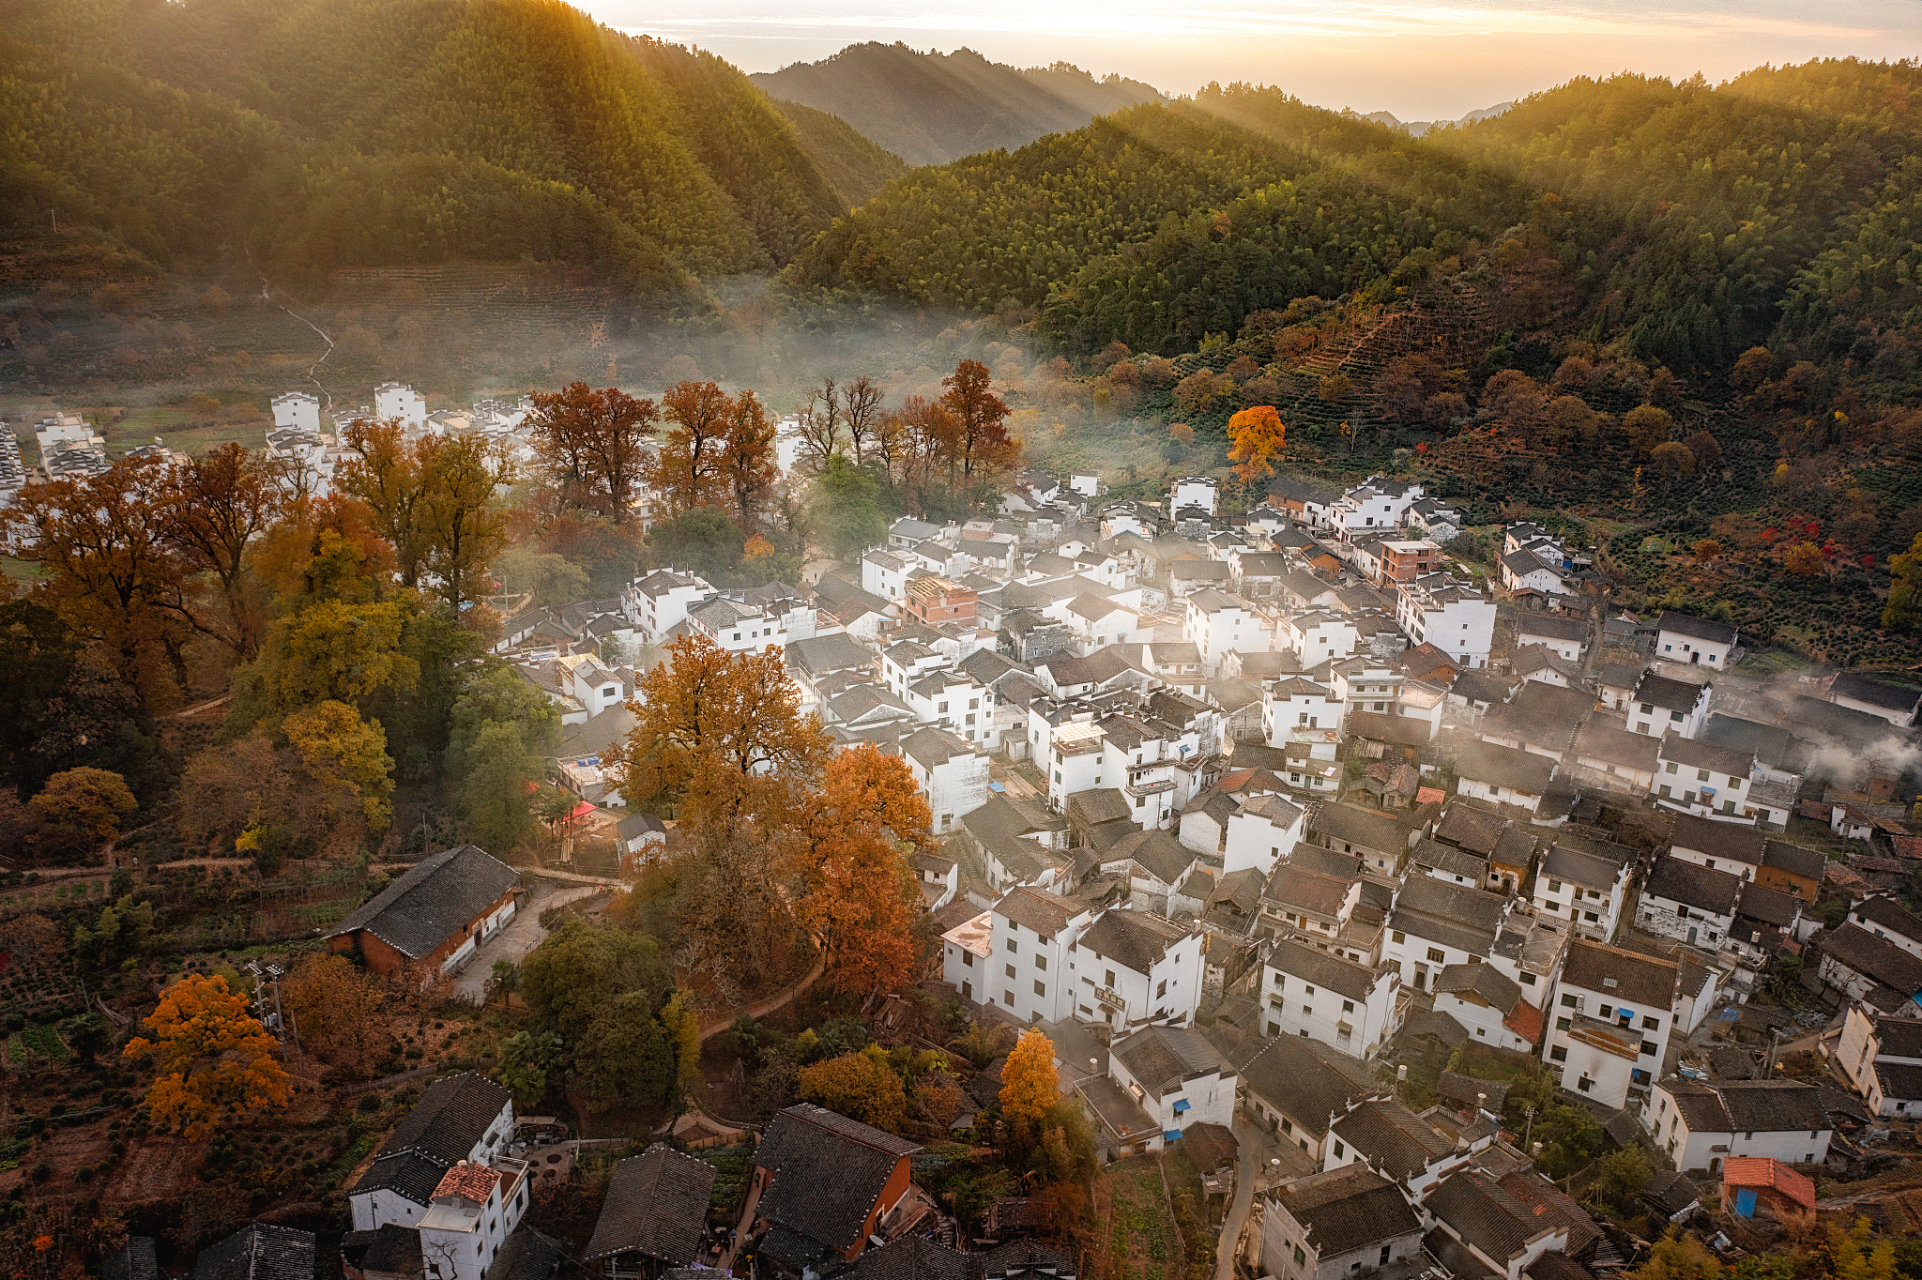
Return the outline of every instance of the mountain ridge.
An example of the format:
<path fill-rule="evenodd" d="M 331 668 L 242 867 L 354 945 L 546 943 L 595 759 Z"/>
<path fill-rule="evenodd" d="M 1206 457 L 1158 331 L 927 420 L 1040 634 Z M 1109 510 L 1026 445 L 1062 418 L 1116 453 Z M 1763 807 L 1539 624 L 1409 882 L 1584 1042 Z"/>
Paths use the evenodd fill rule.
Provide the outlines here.
<path fill-rule="evenodd" d="M 836 115 L 873 142 L 913 165 L 946 163 L 978 152 L 1018 148 L 1044 135 L 1082 127 L 1097 116 L 1163 97 L 1149 85 L 1115 76 L 1100 79 L 1061 61 L 1048 67 L 1020 69 L 991 61 L 965 46 L 947 54 L 915 51 L 902 43 L 864 42 L 815 63 L 796 63 L 775 72 L 751 75 L 750 80 L 772 96 Z"/>

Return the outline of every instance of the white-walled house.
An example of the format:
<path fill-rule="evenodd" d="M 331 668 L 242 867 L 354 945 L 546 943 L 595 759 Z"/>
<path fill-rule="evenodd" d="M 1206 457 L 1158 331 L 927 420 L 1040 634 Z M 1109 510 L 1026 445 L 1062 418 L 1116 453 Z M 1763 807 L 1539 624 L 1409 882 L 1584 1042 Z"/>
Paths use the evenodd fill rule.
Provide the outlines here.
<path fill-rule="evenodd" d="M 1476 1043 L 1533 1055 L 1539 1046 L 1545 1026 L 1545 1013 L 1524 999 L 1521 985 L 1490 963 L 1449 965 L 1435 977 L 1433 1011 L 1450 1015 L 1468 1032 Z"/>
<path fill-rule="evenodd" d="M 1669 731 L 1690 739 L 1699 737 L 1706 723 L 1713 687 L 1710 683 L 1697 684 L 1660 675 L 1650 669 L 1640 677 L 1632 693 L 1625 713 L 1629 729 L 1635 732 L 1660 737 Z"/>
<path fill-rule="evenodd" d="M 1164 1134 L 1174 1136 L 1190 1124 L 1203 1123 L 1228 1127 L 1232 1124 L 1237 1078 L 1203 1037 L 1190 1027 L 1147 1026 L 1114 1043 L 1109 1057 L 1109 1074 L 1154 1119 Z"/>
<path fill-rule="evenodd" d="M 1345 705 L 1332 689 L 1301 676 L 1290 676 L 1266 685 L 1263 690 L 1263 726 L 1267 745 L 1284 748 L 1299 731 L 1332 732 L 1339 735 L 1345 716 Z"/>
<path fill-rule="evenodd" d="M 1611 938 L 1622 913 L 1630 865 L 1604 856 L 1554 844 L 1544 858 L 1536 874 L 1532 900 L 1540 914 L 1568 920 L 1577 932 L 1602 940 Z"/>
<path fill-rule="evenodd" d="M 1204 588 L 1188 595 L 1184 601 L 1184 639 L 1196 644 L 1205 674 L 1212 677 L 1219 671 L 1222 656 L 1232 649 L 1245 654 L 1269 652 L 1273 646 L 1273 637 L 1266 620 L 1241 598 L 1213 588 Z"/>
<path fill-rule="evenodd" d="M 696 575 L 658 569 L 635 580 L 623 592 L 624 613 L 639 629 L 647 644 L 659 645 L 665 642 L 669 632 L 684 622 L 689 611 L 717 594 L 710 583 Z"/>
<path fill-rule="evenodd" d="M 493 1166 L 466 1162 L 448 1170 L 434 1191 L 429 1208 L 417 1224 L 424 1273 L 435 1280 L 482 1280 L 527 1209 L 529 1170 L 525 1161 L 501 1158 Z"/>
<path fill-rule="evenodd" d="M 427 425 L 427 414 L 424 398 L 409 385 L 396 383 L 382 383 L 375 388 L 375 416 L 382 421 L 398 421 L 404 426 L 418 429 Z"/>
<path fill-rule="evenodd" d="M 1204 934 L 1147 912 L 1110 907 L 1078 934 L 1069 950 L 1070 973 L 1074 981 L 1074 1016 L 1081 1020 L 1108 1022 L 1116 1034 L 1151 1023 L 1190 1025 L 1201 999 Z"/>
<path fill-rule="evenodd" d="M 431 1208 L 432 1193 L 449 1170 L 465 1163 L 484 1166 L 505 1156 L 515 1127 L 512 1095 L 495 1083 L 471 1072 L 438 1079 L 389 1137 L 348 1194 L 353 1229 L 370 1231 L 389 1224 L 418 1227 Z"/>
<path fill-rule="evenodd" d="M 1739 631 L 1731 625 L 1672 612 L 1663 612 L 1656 622 L 1655 656 L 1666 660 L 1726 670 L 1730 655 L 1739 641 Z"/>
<path fill-rule="evenodd" d="M 1685 737 L 1672 731 L 1662 735 L 1653 782 L 1656 805 L 1667 809 L 1690 812 L 1719 821 L 1753 823 L 1753 807 L 1745 805 L 1755 762 L 1753 753 Z"/>
<path fill-rule="evenodd" d="M 1443 572 L 1424 576 L 1399 586 L 1396 598 L 1396 620 L 1414 645 L 1431 644 L 1467 669 L 1488 667 L 1497 611 L 1495 603 L 1471 585 L 1458 581 Z"/>
<path fill-rule="evenodd" d="M 1281 617 L 1276 624 L 1274 649 L 1294 655 L 1305 669 L 1326 661 L 1338 661 L 1353 656 L 1360 644 L 1359 631 L 1354 622 L 1344 616 L 1318 610 Z"/>
<path fill-rule="evenodd" d="M 1740 876 L 1677 857 L 1657 857 L 1642 888 L 1636 914 L 1636 927 L 1710 950 L 1718 949 L 1734 927 L 1734 917 L 1744 880 Z"/>
<path fill-rule="evenodd" d="M 992 955 L 994 911 L 985 909 L 975 916 L 956 925 L 942 934 L 943 980 L 960 992 L 963 1000 L 969 1002 L 985 1002 L 985 993 L 993 984 L 984 985 Z"/>
<path fill-rule="evenodd" d="M 1219 482 L 1208 476 L 1188 476 L 1176 480 L 1172 487 L 1168 509 L 1171 516 L 1178 518 L 1185 508 L 1201 508 L 1209 517 L 1216 514 Z"/>
<path fill-rule="evenodd" d="M 1562 1086 L 1610 1108 L 1625 1107 L 1631 1089 L 1647 1089 L 1661 1069 L 1667 1044 L 1679 1013 L 1681 969 L 1676 962 L 1579 938 L 1572 942 L 1555 988 L 1555 1000 L 1546 1011 L 1550 1021 L 1542 1053 L 1549 1072 Z"/>
<path fill-rule="evenodd" d="M 1672 1077 L 1656 1084 L 1642 1118 L 1657 1147 L 1667 1153 L 1678 1170 L 1720 1173 L 1727 1159 L 1735 1157 L 1772 1158 L 1785 1163 L 1804 1164 L 1825 1160 L 1834 1129 L 1817 1085 L 1797 1080 L 1733 1080 L 1704 1082 Z"/>
<path fill-rule="evenodd" d="M 1350 1165 L 1308 1175 L 1273 1190 L 1260 1202 L 1260 1271 L 1276 1280 L 1344 1280 L 1358 1274 L 1419 1274 L 1423 1269 L 1423 1223 L 1398 1185 L 1366 1166 Z"/>
<path fill-rule="evenodd" d="M 1264 878 L 1271 874 L 1283 853 L 1292 849 L 1301 838 L 1307 811 L 1276 792 L 1246 799 L 1228 819 L 1222 851 L 1224 875 L 1250 868 L 1258 870 Z"/>
<path fill-rule="evenodd" d="M 1075 940 L 1092 921 L 1091 909 L 1032 886 L 1010 890 L 993 908 L 990 948 L 983 975 L 976 987 L 978 1001 L 998 1008 L 1015 1022 L 1058 1021 L 1069 1015 L 1074 997 L 1070 959 Z"/>
<path fill-rule="evenodd" d="M 988 752 L 935 725 L 926 725 L 901 740 L 902 755 L 918 787 L 926 795 L 935 835 L 950 833 L 961 818 L 987 803 L 990 763 Z"/>
<path fill-rule="evenodd" d="M 1399 976 L 1391 969 L 1377 969 L 1336 956 L 1294 939 L 1279 938 L 1262 969 L 1260 995 L 1262 1026 L 1267 1036 L 1307 1036 L 1365 1060 L 1373 1057 L 1399 1029 L 1395 1001 L 1400 989 Z"/>
<path fill-rule="evenodd" d="M 1922 1116 L 1922 1023 L 1913 1019 L 1884 1017 L 1857 1000 L 1850 1005 L 1832 1058 L 1867 1103 L 1872 1116 Z"/>
<path fill-rule="evenodd" d="M 276 397 L 270 402 L 276 429 L 290 428 L 313 433 L 320 433 L 319 400 L 308 392 L 289 392 Z"/>

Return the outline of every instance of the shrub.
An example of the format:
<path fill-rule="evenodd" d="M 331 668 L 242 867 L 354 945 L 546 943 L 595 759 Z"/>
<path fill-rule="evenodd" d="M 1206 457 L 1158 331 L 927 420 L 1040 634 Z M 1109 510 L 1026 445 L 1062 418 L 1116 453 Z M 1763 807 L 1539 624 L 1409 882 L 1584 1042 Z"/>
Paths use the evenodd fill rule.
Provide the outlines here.
<path fill-rule="evenodd" d="M 371 1092 L 362 1096 L 357 1105 L 357 1109 L 361 1112 L 366 1113 L 376 1112 L 380 1109 L 381 1101 L 377 1094 Z"/>
<path fill-rule="evenodd" d="M 47 1182 L 52 1177 L 52 1167 L 47 1161 L 41 1160 L 32 1167 L 29 1175 L 32 1181 L 39 1183 Z"/>

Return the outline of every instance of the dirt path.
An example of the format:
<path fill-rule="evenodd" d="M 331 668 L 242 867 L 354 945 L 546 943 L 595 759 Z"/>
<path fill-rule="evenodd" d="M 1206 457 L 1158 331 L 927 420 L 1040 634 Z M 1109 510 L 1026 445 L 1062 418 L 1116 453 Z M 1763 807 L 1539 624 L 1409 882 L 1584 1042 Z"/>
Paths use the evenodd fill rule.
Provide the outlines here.
<path fill-rule="evenodd" d="M 699 1035 L 703 1042 L 725 1030 L 743 1015 L 759 1019 L 782 1008 L 807 991 L 824 973 L 826 956 L 824 952 L 805 976 L 781 991 L 743 1008 L 721 1015 L 702 1025 Z"/>
<path fill-rule="evenodd" d="M 540 923 L 540 917 L 546 911 L 601 892 L 602 886 L 594 884 L 555 889 L 547 894 L 533 896 L 508 924 L 478 949 L 462 968 L 453 986 L 456 996 L 478 1004 L 484 1002 L 494 963 L 503 959 L 517 965 L 544 939 L 548 931 Z"/>

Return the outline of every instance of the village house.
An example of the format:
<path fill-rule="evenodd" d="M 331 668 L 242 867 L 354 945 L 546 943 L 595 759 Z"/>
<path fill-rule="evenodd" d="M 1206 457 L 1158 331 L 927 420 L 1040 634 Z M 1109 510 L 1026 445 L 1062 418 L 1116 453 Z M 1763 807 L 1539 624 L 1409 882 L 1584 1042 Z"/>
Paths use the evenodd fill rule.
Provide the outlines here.
<path fill-rule="evenodd" d="M 1491 963 L 1447 965 L 1434 977 L 1434 1011 L 1453 1017 L 1477 1043 L 1532 1055 L 1539 1049 L 1545 1026 L 1544 1012 L 1523 998 L 1521 985 Z"/>
<path fill-rule="evenodd" d="M 1269 1192 L 1261 1206 L 1261 1270 L 1277 1280 L 1343 1280 L 1360 1272 L 1373 1276 L 1394 1277 L 1419 1275 L 1426 1265 L 1422 1249 L 1422 1223 L 1398 1185 L 1367 1167 L 1353 1165 L 1308 1175 Z"/>
<path fill-rule="evenodd" d="M 974 986 L 977 1000 L 1003 1010 L 1014 1022 L 1059 1021 L 1073 1015 L 1076 996 L 1071 958 L 1076 938 L 1091 925 L 1093 910 L 1046 891 L 1027 886 L 1011 889 L 993 908 L 990 937 L 990 955 L 984 972 Z"/>
<path fill-rule="evenodd" d="M 902 1202 L 911 1185 L 910 1157 L 921 1147 L 813 1104 L 799 1103 L 775 1114 L 753 1154 L 753 1199 L 758 1237 L 757 1256 L 793 1275 L 816 1269 L 831 1259 L 849 1262 L 858 1259 L 876 1235 L 885 1235 L 887 1218 Z"/>
<path fill-rule="evenodd" d="M 1202 959 L 1206 937 L 1199 928 L 1186 928 L 1150 912 L 1110 908 L 1077 934 L 1068 948 L 1068 981 L 1074 984 L 1072 1014 L 1084 1021 L 1107 1022 L 1117 1034 L 1154 1022 L 1178 1027 L 1191 1024 L 1202 995 Z"/>
<path fill-rule="evenodd" d="M 1390 1092 L 1359 1059 L 1305 1036 L 1250 1037 L 1227 1047 L 1215 1041 L 1228 1065 L 1236 1071 L 1249 1112 L 1282 1141 L 1295 1144 L 1318 1168 L 1330 1151 L 1329 1133 L 1332 1123 L 1361 1102 L 1387 1097 Z"/>
<path fill-rule="evenodd" d="M 1743 1080 L 1697 1081 L 1673 1077 L 1656 1084 L 1642 1120 L 1658 1147 L 1667 1154 L 1678 1170 L 1719 1173 L 1727 1161 L 1739 1158 L 1771 1158 L 1787 1163 L 1812 1164 L 1826 1159 L 1834 1127 L 1816 1084 L 1795 1080 Z"/>
<path fill-rule="evenodd" d="M 1655 624 L 1656 635 L 1655 654 L 1669 660 L 1726 670 L 1739 639 L 1738 629 L 1727 624 L 1672 612 L 1663 612 Z"/>
<path fill-rule="evenodd" d="M 1630 1089 L 1646 1090 L 1662 1067 L 1667 1043 L 1678 1015 L 1681 973 L 1676 962 L 1578 938 L 1572 942 L 1555 987 L 1555 1000 L 1546 1012 L 1553 1021 L 1545 1040 L 1544 1058 L 1549 1072 L 1562 1086 L 1609 1107 L 1625 1107 Z"/>
<path fill-rule="evenodd" d="M 1109 1056 L 1109 1074 L 1122 1089 L 1128 1092 L 1171 1141 L 1192 1124 L 1231 1125 L 1237 1084 L 1235 1073 L 1225 1068 L 1209 1043 L 1189 1027 L 1147 1026 L 1114 1043 Z"/>
<path fill-rule="evenodd" d="M 1399 1030 L 1396 1013 L 1399 978 L 1396 973 L 1349 961 L 1297 940 L 1277 939 L 1263 966 L 1261 979 L 1262 1021 L 1267 1036 L 1308 1036 L 1367 1061 Z"/>
<path fill-rule="evenodd" d="M 331 954 L 358 953 L 368 970 L 389 978 L 406 971 L 421 974 L 423 981 L 458 970 L 486 940 L 491 938 L 514 917 L 519 898 L 521 874 L 470 843 L 427 856 L 321 937 Z"/>
<path fill-rule="evenodd" d="M 506 1155 L 514 1129 L 513 1097 L 496 1083 L 474 1073 L 463 1073 L 436 1080 L 382 1145 L 371 1163 L 347 1192 L 352 1226 L 355 1231 L 374 1231 L 388 1224 L 418 1229 L 447 1173 L 459 1166 L 487 1167 Z M 516 1217 L 527 1207 L 525 1182 L 518 1185 L 518 1203 L 512 1206 Z"/>
<path fill-rule="evenodd" d="M 1844 1015 L 1844 1023 L 1831 1058 L 1866 1102 L 1871 1115 L 1879 1117 L 1922 1115 L 1922 1021 L 1884 1016 L 1861 1002 L 1852 1002 Z"/>

